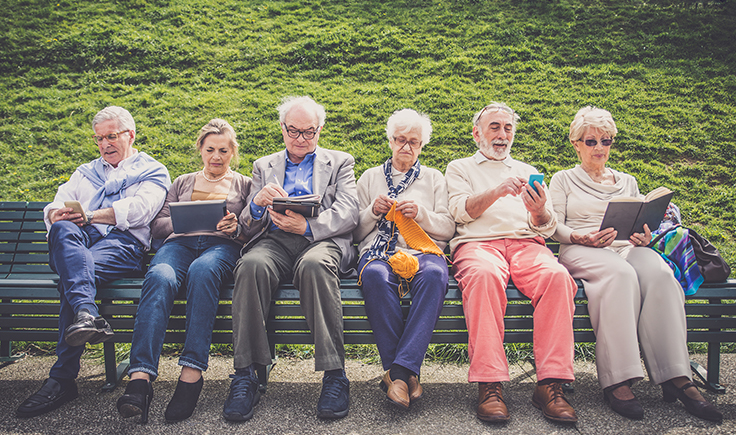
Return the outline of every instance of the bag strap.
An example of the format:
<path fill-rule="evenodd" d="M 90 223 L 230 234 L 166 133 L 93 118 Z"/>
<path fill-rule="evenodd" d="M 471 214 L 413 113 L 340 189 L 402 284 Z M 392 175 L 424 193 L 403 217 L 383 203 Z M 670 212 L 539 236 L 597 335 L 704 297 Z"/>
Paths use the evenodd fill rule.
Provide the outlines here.
<path fill-rule="evenodd" d="M 671 231 L 676 230 L 682 225 L 678 224 L 661 233 L 654 238 L 650 242 L 647 246 L 651 248 L 652 247 L 656 246 L 659 241 L 668 233 Z"/>

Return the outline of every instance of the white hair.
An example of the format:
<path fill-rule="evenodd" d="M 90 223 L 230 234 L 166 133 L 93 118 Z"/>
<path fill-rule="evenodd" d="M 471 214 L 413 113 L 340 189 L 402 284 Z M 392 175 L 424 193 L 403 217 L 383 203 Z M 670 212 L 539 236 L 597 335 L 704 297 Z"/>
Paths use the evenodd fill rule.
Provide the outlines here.
<path fill-rule="evenodd" d="M 389 118 L 387 124 L 386 133 L 389 140 L 398 134 L 404 134 L 415 130 L 420 133 L 422 144 L 426 145 L 430 140 L 432 131 L 432 127 L 430 119 L 426 114 L 420 113 L 412 109 L 405 108 L 394 112 Z"/>
<path fill-rule="evenodd" d="M 598 128 L 612 138 L 616 137 L 617 131 L 615 123 L 609 111 L 592 106 L 586 106 L 578 111 L 570 126 L 570 130 L 569 137 L 570 141 L 574 142 L 581 139 L 585 131 L 589 128 Z"/>
<path fill-rule="evenodd" d="M 117 120 L 118 128 L 124 130 L 136 130 L 135 122 L 131 114 L 124 108 L 116 106 L 108 106 L 97 113 L 92 121 L 92 128 L 94 129 L 96 125 L 109 120 Z"/>
<path fill-rule="evenodd" d="M 479 120 L 482 114 L 486 112 L 491 112 L 502 111 L 512 115 L 512 125 L 515 132 L 517 123 L 520 121 L 519 115 L 512 109 L 504 103 L 498 102 L 492 102 L 485 106 L 480 110 L 474 114 L 473 121 L 474 126 L 478 125 Z"/>
<path fill-rule="evenodd" d="M 287 114 L 295 107 L 300 107 L 307 111 L 311 111 L 318 120 L 318 127 L 322 127 L 324 125 L 326 117 L 326 112 L 324 107 L 316 102 L 308 96 L 288 96 L 283 99 L 281 103 L 277 108 L 279 115 L 279 122 L 284 123 Z"/>

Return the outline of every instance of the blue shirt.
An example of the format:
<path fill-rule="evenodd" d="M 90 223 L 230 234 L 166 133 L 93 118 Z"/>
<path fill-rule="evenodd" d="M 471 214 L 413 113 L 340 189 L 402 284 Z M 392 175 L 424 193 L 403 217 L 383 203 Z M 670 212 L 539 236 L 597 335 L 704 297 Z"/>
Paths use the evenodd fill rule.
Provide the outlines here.
<path fill-rule="evenodd" d="M 286 165 L 283 188 L 287 193 L 289 197 L 307 195 L 313 193 L 313 177 L 315 153 L 307 154 L 300 164 L 292 163 L 286 152 Z M 260 207 L 251 201 L 250 208 L 251 216 L 256 220 L 261 220 L 267 207 Z M 310 226 L 307 220 L 307 227 L 304 236 L 311 237 L 312 235 Z M 269 230 L 273 231 L 279 228 L 273 222 Z"/>

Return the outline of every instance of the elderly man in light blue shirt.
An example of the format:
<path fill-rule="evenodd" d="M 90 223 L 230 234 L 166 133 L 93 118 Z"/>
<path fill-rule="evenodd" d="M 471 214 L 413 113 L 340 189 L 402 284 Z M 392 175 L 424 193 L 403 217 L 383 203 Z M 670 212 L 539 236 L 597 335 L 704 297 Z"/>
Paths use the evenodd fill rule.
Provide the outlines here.
<path fill-rule="evenodd" d="M 78 393 L 75 381 L 80 368 L 80 358 L 87 342 L 94 344 L 111 339 L 113 332 L 106 320 L 100 316 L 95 301 L 97 285 L 141 271 L 143 255 L 150 247 L 150 222 L 162 207 L 170 184 L 169 174 L 164 166 L 146 154 L 132 148 L 136 133 L 134 120 L 128 111 L 120 107 L 110 106 L 97 113 L 92 122 L 93 135 L 101 157 L 77 168 L 68 181 L 60 187 L 53 201 L 44 208 L 44 218 L 48 232 L 49 265 L 59 276 L 58 288 L 60 295 L 59 338 L 56 349 L 57 359 L 41 389 L 23 402 L 15 413 L 20 417 L 32 417 L 52 410 L 77 397 Z M 74 201 L 82 208 L 72 208 Z"/>

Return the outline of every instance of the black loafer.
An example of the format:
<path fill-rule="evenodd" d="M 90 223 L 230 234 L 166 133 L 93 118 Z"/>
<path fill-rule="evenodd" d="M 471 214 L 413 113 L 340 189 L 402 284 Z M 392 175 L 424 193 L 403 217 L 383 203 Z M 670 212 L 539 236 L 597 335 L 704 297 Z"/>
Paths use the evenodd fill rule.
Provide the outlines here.
<path fill-rule="evenodd" d="M 90 314 L 87 310 L 83 309 L 76 313 L 73 323 L 65 329 L 64 339 L 67 344 L 71 346 L 81 346 L 88 342 L 92 344 L 97 344 L 105 341 L 111 338 L 114 334 L 108 322 L 101 316 L 95 317 Z"/>
<path fill-rule="evenodd" d="M 22 418 L 28 418 L 37 416 L 53 410 L 78 397 L 78 392 L 76 384 L 73 379 L 67 388 L 62 388 L 61 384 L 52 378 L 47 378 L 39 390 L 24 401 L 19 407 L 16 412 L 16 416 Z"/>
<path fill-rule="evenodd" d="M 637 398 L 627 399 L 625 400 L 616 398 L 613 393 L 618 388 L 624 385 L 630 386 L 631 382 L 627 380 L 621 383 L 610 386 L 604 389 L 604 401 L 609 404 L 612 410 L 620 415 L 633 420 L 642 420 L 644 417 L 644 410 Z"/>

